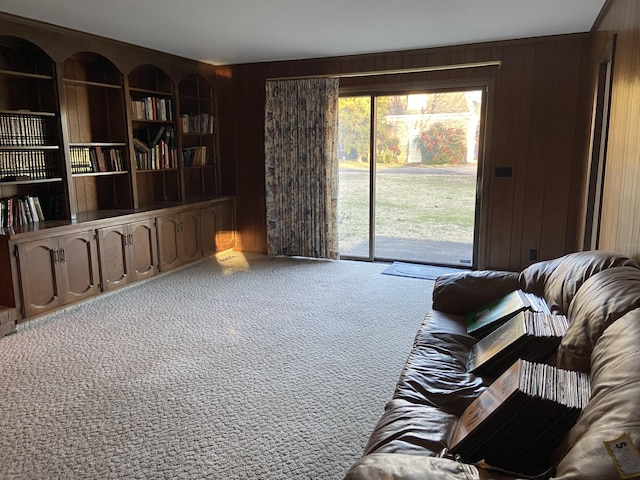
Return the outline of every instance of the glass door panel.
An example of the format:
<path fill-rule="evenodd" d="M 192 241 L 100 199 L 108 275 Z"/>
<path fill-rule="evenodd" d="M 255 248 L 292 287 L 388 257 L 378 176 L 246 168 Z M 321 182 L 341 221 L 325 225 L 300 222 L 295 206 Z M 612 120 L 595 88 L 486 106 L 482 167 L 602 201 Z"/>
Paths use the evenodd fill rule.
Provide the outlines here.
<path fill-rule="evenodd" d="M 475 218 L 477 164 L 477 151 L 482 95 L 480 90 L 376 97 L 376 129 L 375 258 L 425 263 L 471 266 L 473 262 L 473 246 Z"/>
<path fill-rule="evenodd" d="M 341 98 L 339 116 L 340 173 L 339 202 L 341 256 L 449 265 L 472 266 L 474 262 L 474 242 L 476 214 L 476 190 L 480 142 L 479 136 L 484 89 L 396 95 L 376 95 Z"/>
<path fill-rule="evenodd" d="M 371 165 L 370 161 L 371 153 L 371 114 L 372 102 L 370 96 L 359 96 L 355 97 L 340 97 L 339 102 L 339 144 L 338 148 L 339 162 L 339 181 L 338 204 L 339 228 L 339 246 L 341 256 L 364 258 L 370 258 L 370 205 Z"/>

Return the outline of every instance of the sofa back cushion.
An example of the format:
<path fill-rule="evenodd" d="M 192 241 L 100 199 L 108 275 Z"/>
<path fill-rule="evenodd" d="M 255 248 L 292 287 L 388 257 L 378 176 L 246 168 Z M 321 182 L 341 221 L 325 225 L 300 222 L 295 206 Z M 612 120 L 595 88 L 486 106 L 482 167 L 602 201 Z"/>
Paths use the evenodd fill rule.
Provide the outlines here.
<path fill-rule="evenodd" d="M 640 458 L 633 445 L 640 446 L 640 409 L 638 405 L 640 394 L 640 309 L 635 309 L 620 318 L 606 329 L 593 348 L 591 372 L 592 395 L 589 403 L 582 413 L 578 421 L 568 434 L 557 454 L 560 459 L 556 472 L 556 480 L 601 479 L 630 478 L 621 476 L 606 446 L 608 443 L 612 451 L 621 459 L 625 458 L 632 463 L 625 468 L 636 468 Z"/>
<path fill-rule="evenodd" d="M 613 267 L 628 266 L 640 269 L 640 265 L 635 260 L 620 254 L 596 251 L 588 251 L 569 254 L 554 260 L 539 262 L 528 267 L 519 276 L 519 286 L 522 290 L 533 293 L 544 298 L 552 312 L 566 315 L 571 301 L 578 290 L 585 281 L 597 273 Z"/>
<path fill-rule="evenodd" d="M 563 368 L 588 372 L 590 368 L 591 357 L 594 346 L 603 333 L 610 325 L 628 312 L 640 307 L 640 270 L 633 267 L 618 267 L 608 269 L 597 274 L 586 280 L 571 302 L 568 311 L 569 327 L 558 349 L 557 366 Z"/>
<path fill-rule="evenodd" d="M 436 279 L 433 290 L 433 309 L 458 315 L 464 315 L 474 311 L 518 289 L 518 274 L 513 272 L 480 270 L 481 271 L 466 271 L 442 275 Z"/>

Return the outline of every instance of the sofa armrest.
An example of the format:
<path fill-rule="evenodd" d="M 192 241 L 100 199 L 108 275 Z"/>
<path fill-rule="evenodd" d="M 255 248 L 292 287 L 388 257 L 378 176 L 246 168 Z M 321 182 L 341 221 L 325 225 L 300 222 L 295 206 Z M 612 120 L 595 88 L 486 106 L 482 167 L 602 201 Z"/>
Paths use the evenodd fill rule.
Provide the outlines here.
<path fill-rule="evenodd" d="M 498 299 L 519 288 L 518 279 L 519 274 L 514 272 L 480 270 L 478 271 L 467 271 L 442 275 L 435 280 L 433 292 L 433 309 L 458 315 L 464 315 L 474 311 Z"/>
<path fill-rule="evenodd" d="M 344 480 L 480 480 L 513 480 L 517 477 L 510 476 L 476 468 L 475 466 L 454 461 L 449 459 L 415 455 L 374 453 L 363 457 L 351 467 Z"/>

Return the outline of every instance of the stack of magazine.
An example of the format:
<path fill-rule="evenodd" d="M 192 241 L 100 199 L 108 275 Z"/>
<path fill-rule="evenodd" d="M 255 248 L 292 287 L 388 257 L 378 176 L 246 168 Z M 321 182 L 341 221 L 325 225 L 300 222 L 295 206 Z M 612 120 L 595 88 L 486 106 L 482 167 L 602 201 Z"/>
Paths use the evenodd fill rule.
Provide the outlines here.
<path fill-rule="evenodd" d="M 550 313 L 549 309 L 545 301 L 541 298 L 531 293 L 520 290 L 516 290 L 496 301 L 476 311 L 471 313 L 466 317 L 468 333 L 478 338 L 482 338 L 508 320 L 520 312 L 527 310 L 545 313 Z"/>
<path fill-rule="evenodd" d="M 575 423 L 582 409 L 588 403 L 590 395 L 590 384 L 588 374 L 564 370 L 548 365 L 519 359 L 509 368 L 475 400 L 469 405 L 460 418 L 449 445 L 449 453 L 460 456 L 467 463 L 480 462 L 494 468 L 527 476 L 536 476 L 552 468 L 552 454 L 568 431 Z"/>
<path fill-rule="evenodd" d="M 467 366 L 469 371 L 482 376 L 496 377 L 503 373 L 513 362 L 519 358 L 531 361 L 542 361 L 547 359 L 558 347 L 569 326 L 569 322 L 565 316 L 534 312 L 526 310 L 517 314 L 485 337 L 480 340 L 471 348 Z"/>

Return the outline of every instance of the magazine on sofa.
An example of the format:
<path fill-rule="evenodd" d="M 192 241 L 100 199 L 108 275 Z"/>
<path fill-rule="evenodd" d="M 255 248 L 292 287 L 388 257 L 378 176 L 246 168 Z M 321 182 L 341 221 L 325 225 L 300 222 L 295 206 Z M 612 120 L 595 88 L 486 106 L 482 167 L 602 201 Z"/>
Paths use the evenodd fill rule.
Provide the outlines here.
<path fill-rule="evenodd" d="M 466 408 L 459 420 L 449 443 L 449 453 L 460 456 L 465 463 L 473 463 L 483 460 L 487 465 L 518 474 L 534 476 L 544 472 L 552 467 L 551 456 L 569 430 L 575 423 L 582 409 L 587 405 L 590 395 L 590 382 L 587 374 L 560 369 L 549 365 L 519 359 Z"/>
<path fill-rule="evenodd" d="M 474 336 L 481 338 L 497 328 L 512 317 L 521 312 L 527 310 L 546 313 L 551 313 L 545 301 L 541 298 L 531 293 L 515 290 L 507 295 L 471 313 L 466 316 L 467 326 L 467 332 Z"/>
<path fill-rule="evenodd" d="M 500 375 L 519 358 L 531 361 L 542 361 L 547 359 L 558 347 L 569 326 L 566 316 L 526 310 L 518 313 L 485 337 L 480 340 L 470 349 L 467 370 L 481 376 L 496 377 Z"/>

